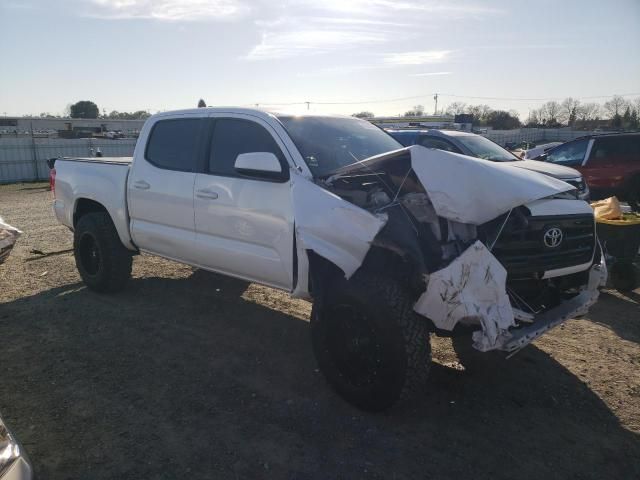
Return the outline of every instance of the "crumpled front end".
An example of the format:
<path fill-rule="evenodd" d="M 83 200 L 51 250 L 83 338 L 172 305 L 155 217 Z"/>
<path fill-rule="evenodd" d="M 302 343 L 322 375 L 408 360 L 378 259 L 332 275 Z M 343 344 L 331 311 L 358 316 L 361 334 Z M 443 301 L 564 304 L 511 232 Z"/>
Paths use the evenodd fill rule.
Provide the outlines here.
<path fill-rule="evenodd" d="M 596 242 L 593 215 L 589 206 L 570 193 L 572 186 L 554 178 L 501 164 L 418 146 L 414 146 L 364 160 L 338 170 L 315 183 L 294 178 L 293 188 L 298 256 L 305 250 L 310 250 L 327 259 L 343 271 L 346 278 L 367 264 L 373 252 L 391 252 L 397 263 L 408 266 L 403 275 L 415 296 L 414 310 L 431 321 L 437 331 L 451 331 L 461 324 L 472 328 L 475 349 L 515 351 L 566 319 L 584 313 L 598 298 L 598 286 L 606 280 L 606 267 L 594 257 Z M 294 294 L 305 296 L 305 271 L 299 270 L 300 283 Z"/>

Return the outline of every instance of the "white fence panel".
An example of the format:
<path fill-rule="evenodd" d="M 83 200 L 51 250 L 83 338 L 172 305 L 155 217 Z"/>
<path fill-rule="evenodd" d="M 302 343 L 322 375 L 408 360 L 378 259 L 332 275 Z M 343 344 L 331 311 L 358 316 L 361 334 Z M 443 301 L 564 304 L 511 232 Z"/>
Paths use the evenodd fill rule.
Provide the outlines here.
<path fill-rule="evenodd" d="M 49 171 L 46 160 L 50 158 L 67 157 L 89 157 L 99 149 L 105 157 L 132 156 L 136 144 L 136 139 L 120 139 L 116 140 L 98 139 L 54 139 L 25 137 L 27 138 L 0 138 L 0 184 L 24 181 L 44 180 L 48 179 Z"/>

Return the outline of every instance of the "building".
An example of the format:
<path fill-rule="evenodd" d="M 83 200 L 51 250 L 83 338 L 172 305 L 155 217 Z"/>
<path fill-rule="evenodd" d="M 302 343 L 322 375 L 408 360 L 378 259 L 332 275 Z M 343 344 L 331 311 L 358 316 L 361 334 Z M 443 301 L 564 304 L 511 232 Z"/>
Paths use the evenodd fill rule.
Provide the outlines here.
<path fill-rule="evenodd" d="M 34 135 L 46 137 L 83 138 L 94 136 L 102 136 L 108 132 L 121 132 L 125 136 L 137 136 L 145 120 L 91 119 L 63 118 L 36 118 L 14 117 L 0 117 L 0 136 L 11 136 L 30 135 L 33 131 Z"/>

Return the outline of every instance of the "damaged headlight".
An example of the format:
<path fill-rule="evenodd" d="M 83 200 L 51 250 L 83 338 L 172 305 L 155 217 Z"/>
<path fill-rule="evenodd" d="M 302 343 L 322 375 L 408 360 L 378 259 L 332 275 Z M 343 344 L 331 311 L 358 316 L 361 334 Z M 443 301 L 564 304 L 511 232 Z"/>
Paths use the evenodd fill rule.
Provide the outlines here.
<path fill-rule="evenodd" d="M 0 480 L 11 468 L 10 478 L 27 479 L 31 479 L 31 468 L 23 453 L 19 444 L 0 418 Z M 11 469 L 17 461 L 21 463 L 14 469 Z"/>

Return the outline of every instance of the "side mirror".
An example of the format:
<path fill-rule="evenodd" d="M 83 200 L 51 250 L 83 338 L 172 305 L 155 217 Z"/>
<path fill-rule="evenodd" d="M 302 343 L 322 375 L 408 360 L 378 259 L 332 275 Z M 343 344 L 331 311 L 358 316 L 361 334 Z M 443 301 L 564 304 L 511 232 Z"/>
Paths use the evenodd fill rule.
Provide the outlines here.
<path fill-rule="evenodd" d="M 236 159 L 234 166 L 238 172 L 246 175 L 274 179 L 282 178 L 283 171 L 279 161 L 275 154 L 268 152 L 252 152 L 239 154 Z"/>

